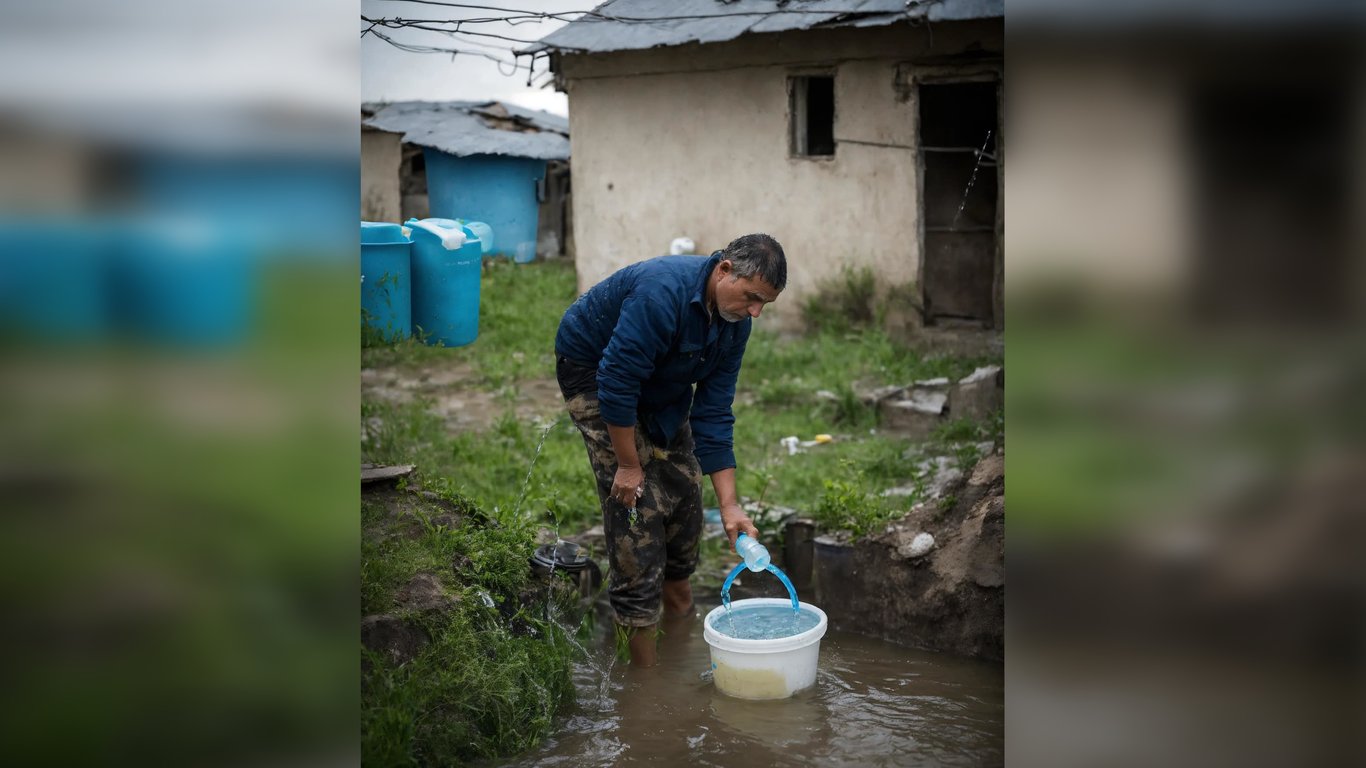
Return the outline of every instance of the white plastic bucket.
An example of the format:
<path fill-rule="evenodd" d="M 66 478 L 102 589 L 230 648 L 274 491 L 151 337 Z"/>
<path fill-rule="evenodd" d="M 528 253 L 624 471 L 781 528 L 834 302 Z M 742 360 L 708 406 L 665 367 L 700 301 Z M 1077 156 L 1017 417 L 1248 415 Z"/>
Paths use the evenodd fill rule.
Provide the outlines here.
<path fill-rule="evenodd" d="M 714 683 L 721 692 L 733 697 L 752 700 L 783 699 L 815 683 L 820 641 L 827 629 L 827 616 L 818 608 L 802 601 L 800 608 L 818 615 L 819 621 L 815 627 L 793 636 L 773 639 L 737 639 L 713 630 L 712 621 L 724 616 L 726 609 L 721 605 L 709 612 L 704 621 L 704 638 L 710 647 Z M 747 607 L 790 606 L 791 600 L 775 598 L 749 598 L 731 603 L 731 611 L 740 611 Z"/>

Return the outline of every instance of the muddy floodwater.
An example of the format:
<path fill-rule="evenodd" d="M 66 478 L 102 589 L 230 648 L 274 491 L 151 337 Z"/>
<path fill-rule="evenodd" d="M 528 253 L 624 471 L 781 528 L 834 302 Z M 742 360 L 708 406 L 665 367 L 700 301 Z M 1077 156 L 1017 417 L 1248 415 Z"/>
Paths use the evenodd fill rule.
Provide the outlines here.
<path fill-rule="evenodd" d="M 816 685 L 782 701 L 743 701 L 720 694 L 707 676 L 710 668 L 709 649 L 702 635 L 702 619 L 711 607 L 699 603 L 697 616 L 680 625 L 669 625 L 660 641 L 659 666 L 639 671 L 615 660 L 609 633 L 574 670 L 576 701 L 564 709 L 551 736 L 533 750 L 493 766 L 608 766 L 627 764 L 730 766 L 987 766 L 1003 764 L 1004 720 L 1003 665 L 908 649 L 847 633 L 829 631 L 822 640 Z"/>

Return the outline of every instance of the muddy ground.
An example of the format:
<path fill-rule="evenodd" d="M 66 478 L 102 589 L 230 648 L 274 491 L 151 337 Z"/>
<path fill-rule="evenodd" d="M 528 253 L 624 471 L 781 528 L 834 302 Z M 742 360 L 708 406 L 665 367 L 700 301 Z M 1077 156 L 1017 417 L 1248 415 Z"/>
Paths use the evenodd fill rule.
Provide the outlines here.
<path fill-rule="evenodd" d="M 518 418 L 526 421 L 559 417 L 564 407 L 558 385 L 553 378 L 532 379 L 495 389 L 484 384 L 470 364 L 462 361 L 444 361 L 413 368 L 365 368 L 360 372 L 363 399 L 400 404 L 422 401 L 430 402 L 429 410 L 443 419 L 451 432 L 486 431 L 510 407 Z"/>

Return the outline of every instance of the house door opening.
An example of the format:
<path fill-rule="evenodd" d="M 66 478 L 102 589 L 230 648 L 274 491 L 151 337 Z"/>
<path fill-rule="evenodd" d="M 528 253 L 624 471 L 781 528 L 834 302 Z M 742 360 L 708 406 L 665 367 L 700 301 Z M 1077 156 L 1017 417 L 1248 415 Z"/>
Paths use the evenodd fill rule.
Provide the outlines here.
<path fill-rule="evenodd" d="M 923 257 L 922 280 L 926 321 L 931 324 L 966 322 L 990 327 L 993 323 L 993 289 L 998 238 L 998 176 L 997 172 L 998 118 L 997 82 L 962 82 L 919 85 L 919 139 L 922 173 L 921 218 L 923 229 Z"/>

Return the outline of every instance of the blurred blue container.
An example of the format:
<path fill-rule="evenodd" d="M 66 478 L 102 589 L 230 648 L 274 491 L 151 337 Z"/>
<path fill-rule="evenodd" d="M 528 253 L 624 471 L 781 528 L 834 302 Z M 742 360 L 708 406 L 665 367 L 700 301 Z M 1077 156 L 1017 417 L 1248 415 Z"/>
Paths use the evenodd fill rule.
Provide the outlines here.
<path fill-rule="evenodd" d="M 361 296 L 362 322 L 387 342 L 396 342 L 411 336 L 412 311 L 411 241 L 399 224 L 361 221 Z"/>
<path fill-rule="evenodd" d="M 140 340 L 167 343 L 174 345 L 216 347 L 241 342 L 251 324 L 255 261 L 246 243 L 220 227 L 202 221 L 169 219 L 138 221 L 122 229 L 114 263 L 115 308 L 120 329 Z"/>
<path fill-rule="evenodd" d="M 482 245 L 481 252 L 486 255 L 490 254 L 494 245 L 494 235 L 491 227 L 485 222 L 457 219 L 457 222 L 475 237 L 479 238 Z"/>
<path fill-rule="evenodd" d="M 472 343 L 478 336 L 482 244 L 470 230 L 451 219 L 430 218 L 425 220 L 410 219 L 406 224 L 412 231 L 412 323 L 424 334 L 425 343 L 457 347 Z"/>
<path fill-rule="evenodd" d="M 109 330 L 111 319 L 109 268 L 113 240 L 111 228 L 102 223 L 67 219 L 0 221 L 0 334 L 11 334 L 43 341 L 79 342 L 100 340 Z"/>
<path fill-rule="evenodd" d="M 546 172 L 546 161 L 520 157 L 485 155 L 456 156 L 430 148 L 424 150 L 430 210 L 433 215 L 454 219 L 461 217 L 486 224 L 492 228 L 493 238 L 491 253 L 508 257 L 519 263 L 531 262 L 535 259 L 539 208 L 537 189 Z"/>

